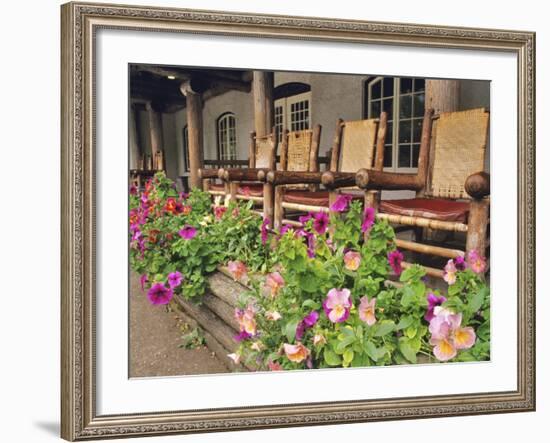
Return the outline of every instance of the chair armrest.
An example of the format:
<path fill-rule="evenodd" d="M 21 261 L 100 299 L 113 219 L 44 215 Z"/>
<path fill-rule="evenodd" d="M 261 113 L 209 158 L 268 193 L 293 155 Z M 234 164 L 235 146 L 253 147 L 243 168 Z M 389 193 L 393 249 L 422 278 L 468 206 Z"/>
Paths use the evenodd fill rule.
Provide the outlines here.
<path fill-rule="evenodd" d="M 326 171 L 322 173 L 321 181 L 324 186 L 328 189 L 335 189 L 341 187 L 347 187 L 356 185 L 356 173 Z"/>
<path fill-rule="evenodd" d="M 201 168 L 198 170 L 198 174 L 201 179 L 207 179 L 218 178 L 218 168 L 214 168 L 208 169 Z"/>
<path fill-rule="evenodd" d="M 364 190 L 410 190 L 419 191 L 423 189 L 425 185 L 418 174 L 404 174 L 373 170 L 361 169 L 356 173 L 356 185 Z"/>
<path fill-rule="evenodd" d="M 226 181 L 258 181 L 258 172 L 265 169 L 259 168 L 236 168 L 234 169 L 220 169 L 219 172 L 218 177 Z"/>
<path fill-rule="evenodd" d="M 490 195 L 490 175 L 485 172 L 478 172 L 471 175 L 466 179 L 464 187 L 466 192 L 473 198 L 477 200 L 481 200 L 485 197 Z"/>
<path fill-rule="evenodd" d="M 310 172 L 288 171 L 275 171 L 271 170 L 266 174 L 265 178 L 268 182 L 274 185 L 293 184 L 321 184 L 321 180 L 322 172 Z"/>

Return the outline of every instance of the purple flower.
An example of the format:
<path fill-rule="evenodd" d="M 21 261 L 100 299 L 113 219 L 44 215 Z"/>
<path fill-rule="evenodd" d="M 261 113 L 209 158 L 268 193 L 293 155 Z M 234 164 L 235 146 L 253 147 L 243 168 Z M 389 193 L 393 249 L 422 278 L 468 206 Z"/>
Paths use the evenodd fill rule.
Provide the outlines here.
<path fill-rule="evenodd" d="M 140 280 L 141 289 L 142 291 L 144 290 L 144 286 L 147 281 L 148 283 L 148 278 L 146 274 L 142 274 L 144 275 L 141 275 Z"/>
<path fill-rule="evenodd" d="M 313 234 L 309 234 L 307 237 L 308 245 L 307 254 L 309 258 L 314 258 L 315 256 L 315 248 L 316 242 L 315 238 Z"/>
<path fill-rule="evenodd" d="M 179 271 L 175 271 L 175 272 L 169 274 L 167 278 L 169 286 L 173 289 L 181 285 L 181 284 L 183 280 L 183 276 Z"/>
<path fill-rule="evenodd" d="M 314 215 L 313 227 L 318 234 L 320 235 L 324 234 L 327 230 L 329 221 L 329 217 L 328 216 L 325 212 L 319 212 Z"/>
<path fill-rule="evenodd" d="M 332 211 L 339 212 L 343 212 L 347 210 L 349 204 L 353 197 L 349 194 L 340 194 L 334 203 L 330 206 L 330 210 Z"/>
<path fill-rule="evenodd" d="M 252 337 L 252 335 L 244 330 L 241 330 L 238 335 L 233 336 L 233 339 L 238 342 L 240 342 L 244 340 L 246 340 Z"/>
<path fill-rule="evenodd" d="M 427 311 L 424 317 L 424 318 L 427 322 L 431 322 L 435 315 L 434 312 L 434 307 L 439 306 L 447 300 L 446 297 L 442 296 L 438 296 L 430 292 L 427 295 L 428 306 Z"/>
<path fill-rule="evenodd" d="M 466 268 L 466 262 L 463 256 L 458 256 L 453 259 L 455 267 L 457 271 L 464 271 Z"/>
<path fill-rule="evenodd" d="M 303 337 L 306 330 L 314 326 L 319 318 L 319 314 L 315 311 L 311 311 L 308 315 L 303 318 L 298 324 L 296 328 L 296 340 L 300 341 Z"/>
<path fill-rule="evenodd" d="M 264 218 L 264 219 L 261 226 L 261 241 L 263 245 L 265 245 L 267 241 L 268 237 L 268 228 L 270 224 L 270 220 L 268 218 Z"/>
<path fill-rule="evenodd" d="M 280 236 L 282 236 L 288 231 L 293 229 L 293 226 L 289 224 L 284 224 L 286 225 L 283 225 L 280 231 Z"/>
<path fill-rule="evenodd" d="M 306 214 L 308 215 L 303 215 L 298 218 L 300 219 L 298 219 L 301 224 L 304 225 L 310 220 L 313 218 L 313 214 L 311 213 Z"/>
<path fill-rule="evenodd" d="M 186 225 L 178 232 L 181 237 L 187 240 L 189 240 L 195 237 L 197 232 L 197 229 L 189 225 Z"/>
<path fill-rule="evenodd" d="M 402 265 L 401 265 L 404 258 L 403 254 L 398 250 L 395 250 L 389 253 L 388 254 L 388 261 L 394 273 L 398 276 L 402 273 Z"/>
<path fill-rule="evenodd" d="M 134 184 L 133 183 L 130 187 L 130 191 L 129 191 L 131 195 L 137 195 L 138 193 L 138 189 L 136 185 Z"/>
<path fill-rule="evenodd" d="M 169 303 L 173 296 L 173 292 L 171 288 L 167 288 L 161 283 L 156 283 L 148 290 L 147 296 L 151 304 L 156 305 L 164 305 Z"/>
<path fill-rule="evenodd" d="M 361 228 L 361 231 L 364 233 L 369 231 L 373 225 L 375 221 L 375 209 L 371 207 L 366 207 L 364 210 L 363 220 Z"/>

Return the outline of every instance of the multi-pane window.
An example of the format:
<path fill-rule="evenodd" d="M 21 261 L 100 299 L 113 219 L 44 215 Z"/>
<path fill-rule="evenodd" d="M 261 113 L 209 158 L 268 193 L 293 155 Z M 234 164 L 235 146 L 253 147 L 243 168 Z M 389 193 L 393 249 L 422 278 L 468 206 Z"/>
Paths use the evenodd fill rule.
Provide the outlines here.
<path fill-rule="evenodd" d="M 237 157 L 236 134 L 236 121 L 234 113 L 225 113 L 220 116 L 217 121 L 217 126 L 218 156 L 220 160 L 235 160 Z"/>
<path fill-rule="evenodd" d="M 185 125 L 182 132 L 183 155 L 183 162 L 184 172 L 189 172 L 190 169 L 189 164 L 189 146 L 188 127 L 189 126 Z"/>
<path fill-rule="evenodd" d="M 388 122 L 384 158 L 384 167 L 405 172 L 417 168 L 420 145 L 425 96 L 425 79 L 417 78 L 407 78 L 377 77 L 367 83 L 366 104 L 368 118 L 377 117 L 385 110 L 388 114 Z"/>
<path fill-rule="evenodd" d="M 298 94 L 288 97 L 276 99 L 274 109 L 275 113 L 274 115 L 275 127 L 279 141 L 285 129 L 292 131 L 310 129 L 311 125 L 311 91 L 307 92 Z"/>
<path fill-rule="evenodd" d="M 309 129 L 310 125 L 309 120 L 309 100 L 304 100 L 296 102 L 290 104 L 290 130 L 295 131 Z"/>

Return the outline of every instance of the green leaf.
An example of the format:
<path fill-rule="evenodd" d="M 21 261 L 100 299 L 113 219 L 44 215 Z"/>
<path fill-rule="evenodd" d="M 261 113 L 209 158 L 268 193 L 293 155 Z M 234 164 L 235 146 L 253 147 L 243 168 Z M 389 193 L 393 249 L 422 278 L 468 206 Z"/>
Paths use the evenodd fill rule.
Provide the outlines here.
<path fill-rule="evenodd" d="M 417 333 L 417 328 L 413 326 L 408 326 L 410 327 L 406 328 L 404 332 L 407 337 L 411 339 L 415 337 Z"/>
<path fill-rule="evenodd" d="M 302 307 L 305 308 L 310 308 L 314 310 L 320 309 L 321 305 L 320 303 L 315 301 L 311 299 L 307 299 L 302 303 Z"/>
<path fill-rule="evenodd" d="M 291 342 L 294 340 L 296 332 L 296 328 L 298 324 L 301 321 L 298 319 L 293 319 L 286 324 L 284 328 L 284 333 L 286 336 L 289 342 Z"/>
<path fill-rule="evenodd" d="M 311 274 L 307 273 L 309 274 L 302 275 L 299 279 L 299 284 L 301 289 L 306 292 L 311 293 L 317 292 L 319 288 L 318 280 L 315 275 Z"/>
<path fill-rule="evenodd" d="M 385 355 L 386 352 L 384 348 L 377 348 L 375 344 L 371 341 L 367 341 L 365 344 L 365 351 L 370 358 L 376 362 Z"/>
<path fill-rule="evenodd" d="M 340 356 L 333 352 L 332 350 L 325 348 L 323 353 L 324 357 L 324 361 L 330 366 L 337 366 L 341 365 L 342 361 Z"/>
<path fill-rule="evenodd" d="M 386 335 L 394 331 L 396 327 L 395 323 L 393 321 L 389 320 L 383 320 L 383 321 L 379 323 L 376 327 L 374 334 L 375 337 L 381 337 Z"/>
<path fill-rule="evenodd" d="M 343 359 L 346 364 L 347 364 L 351 363 L 354 357 L 354 352 L 352 349 L 348 349 L 344 352 L 343 357 Z"/>
<path fill-rule="evenodd" d="M 413 316 L 406 316 L 401 318 L 397 326 L 396 327 L 397 330 L 401 330 L 406 328 L 410 326 L 415 320 Z"/>
<path fill-rule="evenodd" d="M 405 337 L 401 337 L 399 340 L 398 347 L 403 356 L 410 362 L 416 364 L 417 360 L 416 356 L 417 352 L 414 348 L 411 343 L 411 340 Z"/>
<path fill-rule="evenodd" d="M 474 313 L 478 311 L 481 307 L 482 306 L 488 291 L 489 291 L 487 287 L 483 287 L 474 294 L 474 295 L 471 299 L 468 304 L 468 310 L 472 313 Z"/>
<path fill-rule="evenodd" d="M 357 339 L 355 335 L 349 335 L 345 337 L 340 341 L 339 341 L 336 347 L 335 351 L 340 354 L 344 352 L 347 347 L 355 342 Z"/>

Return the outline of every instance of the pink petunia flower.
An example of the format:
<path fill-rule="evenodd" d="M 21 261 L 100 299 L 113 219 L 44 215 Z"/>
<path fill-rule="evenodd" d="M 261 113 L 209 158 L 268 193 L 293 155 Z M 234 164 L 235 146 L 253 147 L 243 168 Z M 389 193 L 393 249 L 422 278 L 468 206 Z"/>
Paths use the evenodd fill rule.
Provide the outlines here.
<path fill-rule="evenodd" d="M 180 286 L 183 280 L 183 276 L 179 271 L 175 271 L 175 272 L 169 274 L 167 278 L 169 286 L 173 289 Z"/>
<path fill-rule="evenodd" d="M 265 282 L 265 286 L 269 291 L 270 296 L 273 298 L 277 295 L 279 291 L 285 284 L 284 280 L 280 273 L 276 271 L 267 275 Z"/>
<path fill-rule="evenodd" d="M 402 262 L 404 258 L 403 254 L 398 250 L 395 250 L 389 253 L 388 254 L 388 261 L 394 273 L 398 276 L 402 273 L 403 268 L 402 267 Z"/>
<path fill-rule="evenodd" d="M 329 219 L 328 215 L 324 212 L 318 212 L 314 214 L 313 219 L 313 227 L 316 232 L 320 235 L 324 234 L 327 230 L 328 229 Z"/>
<path fill-rule="evenodd" d="M 151 304 L 156 305 L 164 305 L 169 303 L 173 296 L 173 292 L 171 288 L 167 288 L 161 283 L 156 283 L 148 290 L 147 296 Z"/>
<path fill-rule="evenodd" d="M 376 324 L 375 311 L 376 298 L 372 298 L 369 302 L 368 297 L 369 296 L 365 296 L 360 299 L 360 304 L 358 309 L 359 313 L 359 318 L 369 326 Z"/>
<path fill-rule="evenodd" d="M 236 365 L 240 364 L 241 359 L 241 355 L 237 353 L 230 353 L 232 354 L 227 354 L 227 358 L 228 356 L 233 362 Z"/>
<path fill-rule="evenodd" d="M 361 263 L 361 256 L 359 252 L 353 251 L 348 251 L 344 256 L 344 258 L 345 268 L 351 271 L 356 271 L 359 267 Z"/>
<path fill-rule="evenodd" d="M 375 209 L 372 207 L 365 207 L 363 217 L 363 221 L 361 227 L 361 231 L 364 233 L 369 232 L 373 225 L 374 225 L 375 219 Z"/>
<path fill-rule="evenodd" d="M 195 237 L 197 233 L 197 229 L 196 228 L 189 225 L 186 225 L 178 232 L 181 237 L 187 240 L 189 240 Z"/>
<path fill-rule="evenodd" d="M 327 343 L 327 341 L 325 337 L 321 334 L 315 334 L 313 338 L 313 342 L 314 346 L 322 345 Z"/>
<path fill-rule="evenodd" d="M 298 343 L 294 345 L 286 343 L 284 345 L 284 351 L 288 359 L 293 362 L 299 363 L 307 359 L 310 354 L 310 351 L 302 343 L 298 342 Z"/>
<path fill-rule="evenodd" d="M 229 272 L 232 274 L 235 281 L 242 279 L 245 279 L 247 276 L 247 271 L 248 271 L 246 266 L 243 262 L 239 261 L 229 261 L 227 265 Z"/>
<path fill-rule="evenodd" d="M 453 259 L 449 259 L 447 263 L 445 267 L 444 266 L 443 277 L 444 281 L 449 285 L 453 285 L 456 281 L 457 268 Z"/>
<path fill-rule="evenodd" d="M 323 307 L 326 314 L 330 321 L 334 323 L 340 323 L 346 320 L 349 316 L 352 305 L 350 289 L 345 288 L 341 290 L 334 288 L 327 293 L 327 297 L 323 303 Z"/>
<path fill-rule="evenodd" d="M 330 210 L 336 212 L 342 212 L 346 211 L 353 197 L 349 194 L 340 194 L 337 198 L 335 202 L 330 206 Z"/>
<path fill-rule="evenodd" d="M 477 274 L 481 274 L 485 272 L 486 268 L 486 259 L 475 250 L 473 250 L 468 253 L 467 261 L 470 268 L 473 272 Z"/>
<path fill-rule="evenodd" d="M 476 335 L 472 327 L 461 327 L 462 314 L 455 314 L 447 309 L 438 306 L 434 308 L 434 316 L 430 322 L 429 329 L 431 334 L 430 343 L 433 347 L 434 356 L 441 361 L 447 361 L 453 358 L 457 355 L 458 350 L 471 348 L 475 343 L 476 339 Z"/>

